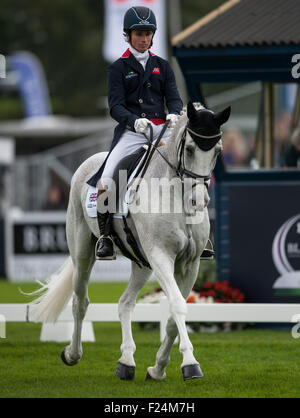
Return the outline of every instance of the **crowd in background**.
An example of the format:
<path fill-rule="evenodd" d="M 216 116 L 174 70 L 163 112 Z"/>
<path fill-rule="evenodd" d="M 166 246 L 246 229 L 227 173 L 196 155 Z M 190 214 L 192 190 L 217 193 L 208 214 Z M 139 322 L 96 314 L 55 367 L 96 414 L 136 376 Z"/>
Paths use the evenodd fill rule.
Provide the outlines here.
<path fill-rule="evenodd" d="M 292 118 L 290 113 L 285 111 L 281 113 L 274 123 L 274 168 L 282 168 L 293 167 L 300 168 L 300 126 L 293 131 L 291 130 Z M 239 129 L 231 127 L 224 131 L 223 140 L 223 158 L 225 163 L 228 168 L 233 167 L 249 167 L 251 159 L 255 154 L 255 138 L 246 138 Z"/>

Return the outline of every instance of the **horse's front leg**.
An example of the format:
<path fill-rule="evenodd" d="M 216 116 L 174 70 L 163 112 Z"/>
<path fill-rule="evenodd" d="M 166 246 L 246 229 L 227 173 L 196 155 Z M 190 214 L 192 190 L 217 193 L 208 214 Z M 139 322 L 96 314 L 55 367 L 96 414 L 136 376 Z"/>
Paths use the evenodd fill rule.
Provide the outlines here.
<path fill-rule="evenodd" d="M 133 339 L 131 325 L 131 319 L 133 310 L 135 306 L 136 300 L 138 293 L 147 281 L 152 273 L 148 268 L 140 268 L 132 261 L 132 269 L 130 278 L 126 289 L 119 301 L 118 310 L 121 323 L 122 331 L 121 357 L 118 362 L 116 374 L 120 379 L 131 380 L 134 378 L 135 370 L 134 354 L 136 347 Z"/>
<path fill-rule="evenodd" d="M 170 360 L 170 354 L 176 337 L 178 333 L 177 327 L 172 317 L 170 317 L 167 323 L 166 330 L 166 335 L 157 353 L 156 358 L 156 363 L 154 367 L 149 367 L 150 371 L 147 376 L 148 378 L 152 376 L 156 379 L 161 380 L 165 378 L 166 376 L 165 370 Z M 179 288 L 184 298 L 187 299 L 194 284 L 196 280 L 199 268 L 199 260 L 190 263 L 184 271 L 179 272 L 175 274 L 176 280 Z"/>
<path fill-rule="evenodd" d="M 187 311 L 186 301 L 177 284 L 173 273 L 174 271 L 174 263 L 172 259 L 166 255 L 165 251 L 157 251 L 155 255 L 153 251 L 151 258 L 149 257 L 150 262 L 157 279 L 160 285 L 168 298 L 171 315 L 177 327 L 180 338 L 179 350 L 182 355 L 183 359 L 181 366 L 184 380 L 192 378 L 202 377 L 203 375 L 199 365 L 193 354 L 193 347 L 188 335 L 185 322 Z M 171 339 L 166 340 L 165 346 L 167 350 L 170 350 L 171 340 L 174 339 L 174 327 L 171 322 L 168 327 L 172 327 L 168 334 L 172 333 Z M 153 369 L 148 367 L 148 372 L 151 378 L 157 379 L 157 375 L 153 374 Z"/>

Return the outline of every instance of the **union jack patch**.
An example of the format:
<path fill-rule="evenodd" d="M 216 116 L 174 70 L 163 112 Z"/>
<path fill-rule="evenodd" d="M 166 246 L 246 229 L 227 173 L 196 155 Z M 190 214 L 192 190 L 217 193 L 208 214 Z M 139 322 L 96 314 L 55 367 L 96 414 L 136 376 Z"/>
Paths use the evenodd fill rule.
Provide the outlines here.
<path fill-rule="evenodd" d="M 159 74 L 160 74 L 160 68 L 158 67 L 154 67 L 153 71 L 152 72 L 152 73 Z"/>
<path fill-rule="evenodd" d="M 92 202 L 97 200 L 98 194 L 99 193 L 91 193 L 89 197 L 89 201 Z"/>

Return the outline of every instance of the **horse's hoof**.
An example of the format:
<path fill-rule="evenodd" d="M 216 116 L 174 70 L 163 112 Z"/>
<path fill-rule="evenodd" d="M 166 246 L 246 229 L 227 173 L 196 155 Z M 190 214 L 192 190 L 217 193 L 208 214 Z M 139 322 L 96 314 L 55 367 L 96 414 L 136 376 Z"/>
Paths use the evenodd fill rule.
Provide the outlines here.
<path fill-rule="evenodd" d="M 166 374 L 165 372 L 162 374 L 158 373 L 156 369 L 153 367 L 148 367 L 147 372 L 147 374 L 145 380 L 156 380 L 161 381 L 165 379 L 166 378 Z M 151 375 L 150 373 L 151 370 Z"/>
<path fill-rule="evenodd" d="M 153 380 L 153 379 L 149 373 L 148 371 L 145 379 L 145 381 L 149 380 Z"/>
<path fill-rule="evenodd" d="M 196 378 L 200 378 L 204 376 L 202 372 L 199 364 L 195 364 L 191 365 L 187 365 L 182 367 L 183 380 L 187 380 Z"/>
<path fill-rule="evenodd" d="M 79 361 L 80 360 L 72 362 L 71 363 L 67 361 L 65 354 L 65 352 L 66 348 L 64 348 L 61 353 L 61 358 L 64 364 L 68 365 L 66 366 L 71 366 L 76 365 Z"/>
<path fill-rule="evenodd" d="M 129 366 L 118 362 L 116 371 L 116 375 L 119 379 L 124 380 L 133 380 L 135 376 L 135 366 Z"/>

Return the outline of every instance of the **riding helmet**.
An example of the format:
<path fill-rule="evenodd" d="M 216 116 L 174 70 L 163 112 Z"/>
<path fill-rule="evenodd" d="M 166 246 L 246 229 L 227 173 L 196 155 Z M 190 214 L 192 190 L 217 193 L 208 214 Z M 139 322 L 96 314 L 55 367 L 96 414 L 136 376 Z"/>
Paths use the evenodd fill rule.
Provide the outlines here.
<path fill-rule="evenodd" d="M 140 6 L 138 7 L 132 7 L 125 12 L 124 19 L 124 25 L 123 23 L 124 33 L 132 30 L 152 30 L 154 35 L 157 28 L 155 15 L 149 8 Z"/>

